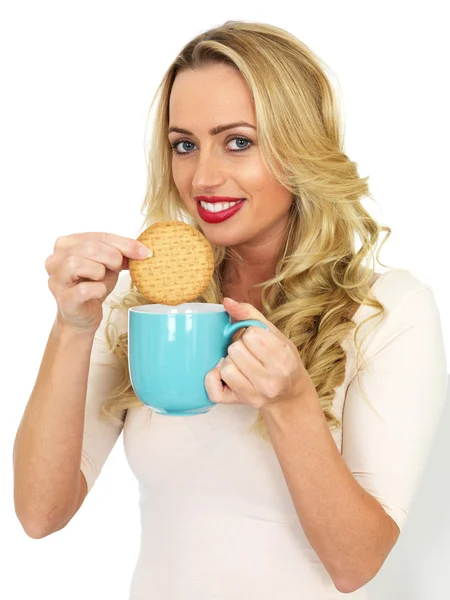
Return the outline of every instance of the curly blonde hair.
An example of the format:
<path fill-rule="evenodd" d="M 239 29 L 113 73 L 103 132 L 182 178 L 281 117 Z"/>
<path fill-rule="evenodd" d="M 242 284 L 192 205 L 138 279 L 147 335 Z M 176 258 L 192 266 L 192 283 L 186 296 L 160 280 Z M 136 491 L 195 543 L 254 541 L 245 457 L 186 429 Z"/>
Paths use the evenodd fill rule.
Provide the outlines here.
<path fill-rule="evenodd" d="M 295 346 L 315 386 L 325 417 L 331 429 L 341 426 L 341 422 L 332 410 L 336 387 L 342 384 L 345 376 L 346 356 L 341 344 L 355 326 L 352 316 L 359 305 L 366 304 L 379 310 L 356 328 L 354 339 L 363 323 L 378 316 L 384 319 L 385 307 L 372 295 L 370 287 L 375 272 L 374 256 L 382 231 L 387 235 L 376 253 L 377 262 L 380 250 L 391 234 L 391 229 L 376 222 L 363 207 L 361 200 L 365 196 L 373 199 L 368 189 L 367 178 L 360 178 L 355 163 L 344 153 L 339 106 L 326 72 L 328 68 L 307 46 L 285 30 L 267 24 L 241 21 L 227 21 L 222 25 L 204 32 L 185 45 L 165 74 L 152 101 L 149 115 L 157 99 L 148 163 L 148 186 L 141 212 L 145 217 L 143 229 L 158 221 L 181 220 L 204 232 L 187 211 L 173 180 L 171 168 L 172 152 L 167 136 L 170 94 L 176 74 L 185 69 L 197 69 L 212 63 L 223 63 L 239 70 L 248 85 L 255 106 L 258 142 L 265 164 L 279 182 L 293 194 L 286 237 L 278 258 L 275 276 L 256 286 L 261 288 L 262 312 Z M 127 354 L 127 333 L 119 334 L 112 318 L 113 310 L 127 312 L 130 307 L 149 303 L 132 285 L 112 306 L 106 328 L 106 337 L 111 351 L 118 356 L 123 367 L 123 378 L 116 390 L 102 405 L 103 416 L 123 423 L 127 409 L 142 405 L 135 395 L 130 382 Z M 233 248 L 213 246 L 215 269 L 211 284 L 194 302 L 222 303 L 225 266 L 228 261 L 241 259 Z M 263 417 L 260 412 L 250 430 L 271 443 Z M 362 265 L 370 257 L 371 265 Z M 361 248 L 355 247 L 357 237 Z"/>

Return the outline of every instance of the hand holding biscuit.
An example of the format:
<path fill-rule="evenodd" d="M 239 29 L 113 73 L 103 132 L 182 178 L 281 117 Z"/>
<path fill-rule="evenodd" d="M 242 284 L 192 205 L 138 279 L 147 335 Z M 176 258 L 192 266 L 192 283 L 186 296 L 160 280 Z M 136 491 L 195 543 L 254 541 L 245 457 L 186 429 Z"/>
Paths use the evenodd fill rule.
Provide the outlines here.
<path fill-rule="evenodd" d="M 57 317 L 62 324 L 77 331 L 95 333 L 101 322 L 103 313 L 102 303 L 115 287 L 120 272 L 124 269 L 128 269 L 128 259 L 142 260 L 148 257 L 150 248 L 136 240 L 104 232 L 90 232 L 63 236 L 57 239 L 52 253 L 45 262 L 45 267 L 49 277 L 48 285 L 57 302 L 58 310 Z"/>
<path fill-rule="evenodd" d="M 167 305 L 177 305 L 192 301 L 206 289 L 210 282 L 214 271 L 214 255 L 210 243 L 202 233 L 185 222 L 179 221 L 157 222 L 150 226 L 139 235 L 138 240 L 153 250 L 149 260 L 143 261 L 130 260 L 129 264 L 130 276 L 136 287 L 151 303 L 159 303 Z"/>

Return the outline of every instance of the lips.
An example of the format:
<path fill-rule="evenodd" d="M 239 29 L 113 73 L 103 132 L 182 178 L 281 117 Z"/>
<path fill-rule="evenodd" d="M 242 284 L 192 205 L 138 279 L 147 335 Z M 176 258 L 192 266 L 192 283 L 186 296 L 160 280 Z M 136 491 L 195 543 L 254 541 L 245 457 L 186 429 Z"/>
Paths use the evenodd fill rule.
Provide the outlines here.
<path fill-rule="evenodd" d="M 196 197 L 197 203 L 197 208 L 200 218 L 208 223 L 220 223 L 230 218 L 240 210 L 245 203 L 245 199 L 229 198 L 224 197 L 220 198 Z M 215 203 L 213 202 L 238 202 L 237 204 L 227 209 L 217 212 L 211 212 L 202 207 L 200 201 Z"/>

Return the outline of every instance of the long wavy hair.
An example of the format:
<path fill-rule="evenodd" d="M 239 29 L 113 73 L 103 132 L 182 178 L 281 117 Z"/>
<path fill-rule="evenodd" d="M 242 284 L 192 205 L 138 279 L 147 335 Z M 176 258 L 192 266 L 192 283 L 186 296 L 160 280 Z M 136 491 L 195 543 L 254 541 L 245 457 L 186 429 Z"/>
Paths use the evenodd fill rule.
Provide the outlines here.
<path fill-rule="evenodd" d="M 363 323 L 378 316 L 384 318 L 385 308 L 371 293 L 371 286 L 380 250 L 391 234 L 391 228 L 377 223 L 363 207 L 361 199 L 370 196 L 366 177 L 359 176 L 356 164 L 344 152 L 339 103 L 327 74 L 328 68 L 307 46 L 285 30 L 267 24 L 241 21 L 228 21 L 200 34 L 184 46 L 163 77 L 151 104 L 149 116 L 156 102 L 148 160 L 148 184 L 141 211 L 144 216 L 143 229 L 158 221 L 181 220 L 204 232 L 187 211 L 172 178 L 172 150 L 167 136 L 170 93 L 177 73 L 186 69 L 197 69 L 212 63 L 223 63 L 237 69 L 245 79 L 252 96 L 256 115 L 258 144 L 267 167 L 275 177 L 293 196 L 285 238 L 280 250 L 274 277 L 255 286 L 261 288 L 262 314 L 295 344 L 316 389 L 324 415 L 331 430 L 342 424 L 332 408 L 336 387 L 344 383 L 346 355 L 341 344 L 355 327 L 352 317 L 359 304 L 367 304 L 378 311 L 358 326 L 354 339 Z M 127 332 L 119 333 L 113 319 L 114 310 L 127 312 L 130 307 L 150 302 L 132 285 L 111 307 L 105 331 L 110 351 L 118 356 L 123 367 L 122 381 L 101 407 L 102 416 L 123 424 L 128 409 L 143 405 L 134 394 L 129 377 Z M 241 258 L 234 248 L 213 246 L 215 269 L 210 285 L 194 302 L 222 303 L 225 267 L 229 261 Z M 263 417 L 258 410 L 257 418 L 249 430 L 271 443 Z M 377 251 L 382 231 L 386 236 Z"/>

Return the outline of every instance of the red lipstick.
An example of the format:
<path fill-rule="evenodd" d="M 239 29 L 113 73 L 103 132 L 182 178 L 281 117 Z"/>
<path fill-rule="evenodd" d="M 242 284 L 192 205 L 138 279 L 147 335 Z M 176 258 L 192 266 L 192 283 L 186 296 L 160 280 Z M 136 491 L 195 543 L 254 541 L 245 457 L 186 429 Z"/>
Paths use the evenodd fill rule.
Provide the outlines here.
<path fill-rule="evenodd" d="M 198 200 L 197 204 L 197 208 L 199 215 L 203 221 L 213 224 L 222 222 L 230 218 L 241 209 L 245 202 L 245 198 L 215 197 L 198 196 L 194 199 Z M 227 209 L 217 212 L 210 212 L 201 205 L 200 201 L 211 203 L 226 202 L 238 202 L 237 204 Z"/>

